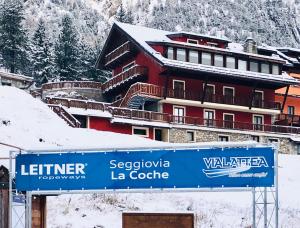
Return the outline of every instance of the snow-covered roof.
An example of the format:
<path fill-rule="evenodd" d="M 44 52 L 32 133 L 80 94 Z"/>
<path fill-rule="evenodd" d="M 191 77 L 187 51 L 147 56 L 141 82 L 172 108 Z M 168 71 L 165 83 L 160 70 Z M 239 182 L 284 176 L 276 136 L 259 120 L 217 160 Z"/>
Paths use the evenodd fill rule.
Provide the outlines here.
<path fill-rule="evenodd" d="M 31 77 L 26 76 L 18 74 L 11 73 L 3 71 L 0 71 L 0 77 L 14 80 L 19 80 L 31 82 L 33 81 L 33 78 Z"/>
<path fill-rule="evenodd" d="M 212 39 L 221 41 L 226 42 L 230 42 L 232 41 L 224 37 L 220 37 L 208 35 L 191 32 L 181 31 L 179 32 L 170 32 L 169 36 L 184 35 L 189 36 L 193 36 L 197 37 L 195 36 L 202 38 Z"/>
<path fill-rule="evenodd" d="M 125 33 L 130 37 L 147 52 L 150 54 L 163 65 L 173 67 L 187 69 L 204 72 L 211 73 L 217 73 L 219 74 L 243 78 L 253 78 L 257 79 L 270 81 L 278 83 L 294 84 L 298 84 L 298 80 L 292 77 L 287 74 L 278 75 L 259 73 L 254 72 L 237 70 L 212 66 L 208 66 L 200 64 L 196 64 L 187 62 L 183 62 L 176 60 L 171 60 L 164 57 L 150 46 L 149 42 L 168 42 L 172 43 L 177 42 L 170 39 L 167 35 L 175 34 L 172 32 L 161 30 L 140 26 L 117 22 L 115 22 L 116 27 L 117 26 Z M 284 62 L 281 58 L 275 57 L 270 57 L 262 55 L 247 53 L 236 50 L 227 50 L 232 53 L 237 53 L 241 54 L 251 55 L 255 57 L 261 57 L 265 59 L 280 61 Z M 187 44 L 192 46 L 195 44 Z M 215 47 L 211 47 L 212 49 L 216 49 Z M 227 49 L 219 49 L 225 51 Z"/>

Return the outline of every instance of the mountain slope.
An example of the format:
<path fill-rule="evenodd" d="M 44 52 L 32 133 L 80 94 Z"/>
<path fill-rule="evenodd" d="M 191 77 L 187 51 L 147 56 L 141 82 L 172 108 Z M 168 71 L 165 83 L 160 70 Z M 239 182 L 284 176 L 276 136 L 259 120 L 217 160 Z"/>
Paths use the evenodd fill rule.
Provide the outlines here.
<path fill-rule="evenodd" d="M 134 23 L 169 30 L 182 30 L 199 32 L 213 35 L 224 34 L 229 38 L 236 41 L 242 41 L 249 35 L 254 36 L 259 42 L 263 42 L 271 45 L 300 47 L 300 0 L 294 0 L 213 0 L 209 1 L 201 0 L 158 0 L 154 1 L 146 0 L 64 0 L 29 0 L 25 2 L 26 14 L 26 26 L 32 35 L 39 17 L 45 18 L 52 39 L 55 40 L 59 32 L 59 26 L 62 16 L 67 13 L 74 19 L 78 31 L 83 39 L 88 43 L 95 46 L 98 42 L 102 45 L 112 24 L 115 15 L 121 3 L 127 12 L 132 12 L 134 19 Z"/>

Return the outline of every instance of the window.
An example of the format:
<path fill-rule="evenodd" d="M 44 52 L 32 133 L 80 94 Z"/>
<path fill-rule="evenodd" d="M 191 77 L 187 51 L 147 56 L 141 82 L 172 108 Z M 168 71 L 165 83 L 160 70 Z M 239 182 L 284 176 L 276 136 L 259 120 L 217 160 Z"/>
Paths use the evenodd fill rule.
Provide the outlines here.
<path fill-rule="evenodd" d="M 260 142 L 260 137 L 255 135 L 252 135 L 251 138 L 253 141 Z"/>
<path fill-rule="evenodd" d="M 213 102 L 214 101 L 215 87 L 214 85 L 208 84 L 207 83 L 206 88 L 205 101 L 209 102 Z"/>
<path fill-rule="evenodd" d="M 240 60 L 239 58 L 238 63 L 238 68 L 239 70 L 243 70 L 246 71 L 247 69 L 247 61 L 243 60 Z"/>
<path fill-rule="evenodd" d="M 267 63 L 262 63 L 261 66 L 261 73 L 271 74 L 270 73 L 270 65 Z"/>
<path fill-rule="evenodd" d="M 293 106 L 288 106 L 288 115 L 294 115 L 295 111 L 295 107 Z"/>
<path fill-rule="evenodd" d="M 180 61 L 186 61 L 186 50 L 184 49 L 178 48 L 177 51 L 177 60 Z"/>
<path fill-rule="evenodd" d="M 187 138 L 188 142 L 195 142 L 195 132 L 193 131 L 187 131 Z"/>
<path fill-rule="evenodd" d="M 215 55 L 214 58 L 214 65 L 218 67 L 223 67 L 224 65 L 223 56 L 221 55 Z"/>
<path fill-rule="evenodd" d="M 170 59 L 174 59 L 174 49 L 172 47 L 168 47 L 167 52 L 167 58 Z"/>
<path fill-rule="evenodd" d="M 115 97 L 115 101 L 120 100 L 122 97 L 122 95 L 120 94 Z"/>
<path fill-rule="evenodd" d="M 153 138 L 157 141 L 163 141 L 162 133 L 162 129 L 154 129 L 154 137 L 156 138 Z"/>
<path fill-rule="evenodd" d="M 256 130 L 263 130 L 263 116 L 257 115 L 253 115 L 253 129 Z"/>
<path fill-rule="evenodd" d="M 214 126 L 214 118 L 215 114 L 213 110 L 205 110 L 204 113 L 204 124 L 208 126 Z"/>
<path fill-rule="evenodd" d="M 141 136 L 144 137 L 149 137 L 149 128 L 139 127 L 132 127 L 132 134 L 135 135 Z"/>
<path fill-rule="evenodd" d="M 227 104 L 234 104 L 234 88 L 232 87 L 223 87 L 224 103 Z"/>
<path fill-rule="evenodd" d="M 268 141 L 270 143 L 275 143 L 275 144 L 279 142 L 280 141 L 276 138 L 269 138 Z"/>
<path fill-rule="evenodd" d="M 219 135 L 218 137 L 218 141 L 228 142 L 229 140 L 229 136 L 223 135 Z"/>
<path fill-rule="evenodd" d="M 134 61 L 126 65 L 122 68 L 122 71 L 125 71 L 129 69 L 135 65 L 135 62 Z"/>
<path fill-rule="evenodd" d="M 176 98 L 184 98 L 185 96 L 185 81 L 175 80 L 173 80 L 173 84 L 174 96 Z"/>
<path fill-rule="evenodd" d="M 198 44 L 198 40 L 192 39 L 187 39 L 187 42 L 193 44 Z"/>
<path fill-rule="evenodd" d="M 229 68 L 235 69 L 235 58 L 233 57 L 227 56 L 226 59 L 226 67 Z"/>
<path fill-rule="evenodd" d="M 257 89 L 254 93 L 253 103 L 253 107 L 263 108 L 263 91 L 257 91 Z"/>
<path fill-rule="evenodd" d="M 2 81 L 1 85 L 6 86 L 12 86 L 12 83 L 8 82 L 4 82 Z"/>
<path fill-rule="evenodd" d="M 212 58 L 210 53 L 202 52 L 202 64 L 207 65 L 211 65 L 211 58 Z"/>
<path fill-rule="evenodd" d="M 199 58 L 198 51 L 190 50 L 189 53 L 189 62 L 194 63 L 199 63 Z"/>
<path fill-rule="evenodd" d="M 227 128 L 232 129 L 234 126 L 234 114 L 226 113 L 224 113 L 223 116 L 223 124 L 224 128 Z"/>
<path fill-rule="evenodd" d="M 207 46 L 216 47 L 218 47 L 218 43 L 211 42 L 207 42 Z"/>
<path fill-rule="evenodd" d="M 273 64 L 272 67 L 272 74 L 280 75 L 279 74 L 279 65 L 277 64 Z"/>
<path fill-rule="evenodd" d="M 250 71 L 257 72 L 258 72 L 258 62 L 250 61 Z"/>
<path fill-rule="evenodd" d="M 184 123 L 185 108 L 184 107 L 180 107 L 177 106 L 173 107 L 174 122 L 179 123 Z"/>

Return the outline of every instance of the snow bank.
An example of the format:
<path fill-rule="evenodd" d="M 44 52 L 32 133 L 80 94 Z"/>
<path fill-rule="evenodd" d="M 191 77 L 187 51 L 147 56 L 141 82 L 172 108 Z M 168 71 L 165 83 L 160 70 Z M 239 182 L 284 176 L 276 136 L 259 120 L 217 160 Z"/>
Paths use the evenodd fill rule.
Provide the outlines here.
<path fill-rule="evenodd" d="M 48 227 L 53 228 L 63 227 L 76 228 L 94 227 L 121 228 L 121 215 L 123 211 L 174 212 L 195 212 L 197 227 L 245 227 L 251 225 L 251 193 L 240 192 L 230 193 L 200 193 L 148 193 L 140 194 L 134 193 L 74 195 L 65 195 L 53 197 L 48 197 Z M 42 102 L 33 98 L 25 92 L 15 88 L 2 86 L 0 90 L 0 142 L 17 146 L 26 149 L 52 149 L 59 150 L 71 148 L 121 148 L 174 146 L 178 145 L 154 141 L 135 136 L 83 129 L 75 129 L 70 127 Z M 299 227 L 300 221 L 300 199 L 299 195 L 300 183 L 300 176 L 297 171 L 300 163 L 300 156 L 292 155 L 279 155 L 280 217 L 280 227 Z M 13 148 L 0 145 L 0 159 L 0 163 L 7 165 L 8 152 Z M 202 147 L 209 144 L 192 144 Z M 179 146 L 188 146 L 181 143 Z"/>

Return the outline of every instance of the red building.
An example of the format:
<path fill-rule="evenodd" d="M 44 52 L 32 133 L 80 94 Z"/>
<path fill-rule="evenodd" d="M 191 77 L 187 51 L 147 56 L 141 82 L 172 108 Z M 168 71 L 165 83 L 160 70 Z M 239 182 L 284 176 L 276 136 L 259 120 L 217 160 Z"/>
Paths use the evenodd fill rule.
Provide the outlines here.
<path fill-rule="evenodd" d="M 288 153 L 293 153 L 294 145 L 288 143 L 300 133 L 300 128 L 274 124 L 277 117 L 284 109 L 284 103 L 275 102 L 275 91 L 279 89 L 286 89 L 293 85 L 298 84 L 298 80 L 283 71 L 287 61 L 266 49 L 259 49 L 251 38 L 247 39 L 244 45 L 235 44 L 226 39 L 185 32 L 170 32 L 116 22 L 112 27 L 96 65 L 98 68 L 112 71 L 112 77 L 101 86 L 102 98 L 101 102 L 96 102 L 58 98 L 46 99 L 49 104 L 61 104 L 85 126 L 89 128 L 143 136 L 158 140 L 174 142 L 193 142 L 221 140 L 240 141 L 252 139 L 262 142 L 279 141 L 283 146 L 290 144 L 289 149 L 283 148 Z"/>
<path fill-rule="evenodd" d="M 120 23 L 115 23 L 112 28 L 97 62 L 97 67 L 112 71 L 113 77 L 102 85 L 103 94 L 107 102 L 112 102 L 114 106 L 134 109 L 145 110 L 172 115 L 173 122 L 190 124 L 196 121 L 200 125 L 205 125 L 223 128 L 240 128 L 245 125 L 250 130 L 259 130 L 272 125 L 272 117 L 280 113 L 280 104 L 275 102 L 275 90 L 297 83 L 295 79 L 282 72 L 282 66 L 286 62 L 279 58 L 255 53 L 255 44 L 252 39 L 247 40 L 245 48 L 248 52 L 229 48 L 230 40 L 184 32 L 170 32 Z M 90 128 L 111 128 L 111 124 L 105 125 L 102 120 L 90 118 Z"/>

